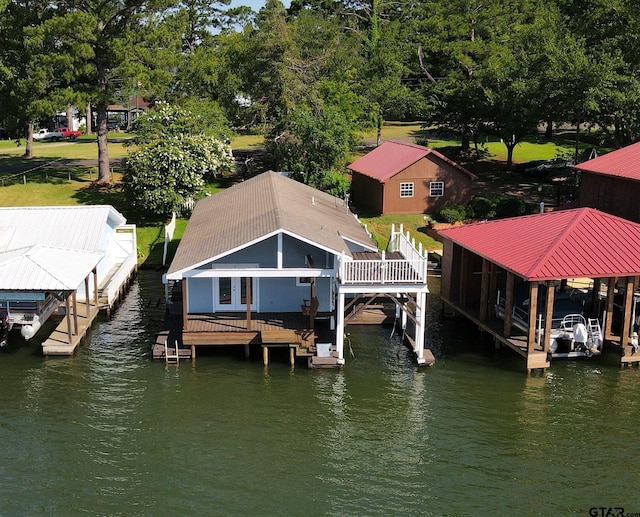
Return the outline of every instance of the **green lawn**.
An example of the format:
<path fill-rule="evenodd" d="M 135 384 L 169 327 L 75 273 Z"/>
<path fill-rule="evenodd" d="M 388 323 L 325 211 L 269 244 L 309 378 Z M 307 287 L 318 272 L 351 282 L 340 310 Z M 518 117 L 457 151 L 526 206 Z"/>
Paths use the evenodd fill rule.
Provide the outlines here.
<path fill-rule="evenodd" d="M 113 175 L 114 187 L 107 189 L 96 189 L 92 182 L 96 177 L 96 166 L 91 164 L 82 166 L 67 161 L 97 159 L 97 148 L 94 135 L 82 137 L 75 142 L 45 143 L 34 143 L 34 159 L 26 160 L 20 158 L 24 151 L 24 140 L 19 147 L 14 141 L 0 141 L 0 178 L 5 186 L 0 186 L 0 206 L 100 204 L 110 204 L 123 213 L 130 222 L 137 224 L 139 263 L 157 264 L 161 262 L 164 239 L 163 223 L 156 221 L 146 221 L 129 212 L 121 189 L 117 187 L 121 171 L 115 170 Z M 420 231 L 427 223 L 425 216 L 419 215 L 368 217 L 361 216 L 361 221 L 365 223 L 382 249 L 386 247 L 390 234 L 391 224 L 401 225 L 427 250 L 440 248 L 440 244 Z M 525 162 L 537 159 L 546 159 L 573 152 L 573 142 L 557 139 L 553 142 L 532 140 L 518 145 L 514 153 L 514 162 Z M 388 123 L 383 127 L 382 138 L 403 138 L 413 142 L 417 138 L 427 141 L 428 145 L 435 148 L 460 146 L 458 141 L 428 137 L 431 134 L 421 129 L 420 123 Z M 109 153 L 112 158 L 125 157 L 130 148 L 123 144 L 129 136 L 122 133 L 112 133 L 109 138 Z M 232 138 L 232 148 L 238 149 L 259 148 L 264 142 L 262 135 L 242 135 Z M 482 143 L 488 158 L 499 161 L 506 159 L 506 148 L 500 141 L 488 141 Z M 22 174 L 6 171 L 37 167 L 53 160 L 58 160 L 56 168 L 40 169 L 27 173 L 25 185 Z M 170 246 L 171 257 L 186 225 L 186 220 L 179 220 L 176 229 L 175 240 Z M 208 193 L 214 194 L 229 185 L 224 179 L 207 186 Z M 368 139 L 375 139 L 375 130 L 363 136 Z"/>
<path fill-rule="evenodd" d="M 421 231 L 426 225 L 430 217 L 422 214 L 407 214 L 405 215 L 390 215 L 375 217 L 361 217 L 360 221 L 364 223 L 378 245 L 379 249 L 386 249 L 391 233 L 391 226 L 395 225 L 397 231 L 403 226 L 404 233 L 409 232 L 412 239 L 415 239 L 417 248 L 421 243 L 424 250 L 428 251 L 441 249 L 443 245 Z"/>

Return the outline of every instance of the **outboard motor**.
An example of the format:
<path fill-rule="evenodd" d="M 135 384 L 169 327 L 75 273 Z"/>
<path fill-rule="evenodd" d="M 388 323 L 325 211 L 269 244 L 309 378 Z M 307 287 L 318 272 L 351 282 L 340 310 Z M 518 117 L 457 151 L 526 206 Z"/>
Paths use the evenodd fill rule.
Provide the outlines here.
<path fill-rule="evenodd" d="M 575 350 L 584 352 L 589 358 L 592 354 L 591 350 L 587 347 L 588 335 L 587 327 L 582 323 L 578 323 L 573 326 L 573 337 L 575 345 Z"/>

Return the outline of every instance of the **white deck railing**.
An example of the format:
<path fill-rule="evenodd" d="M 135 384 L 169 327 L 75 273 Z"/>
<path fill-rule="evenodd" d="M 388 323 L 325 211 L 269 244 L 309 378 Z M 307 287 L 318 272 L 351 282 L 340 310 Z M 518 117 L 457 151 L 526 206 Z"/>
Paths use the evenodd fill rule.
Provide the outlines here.
<path fill-rule="evenodd" d="M 381 260 L 348 260 L 344 256 L 340 261 L 339 277 L 342 284 L 361 284 L 370 285 L 393 284 L 427 284 L 427 257 L 423 256 L 421 245 L 416 249 L 414 240 L 410 240 L 408 233 L 404 236 L 402 226 L 397 233 L 392 225 L 390 244 L 391 242 L 391 251 L 399 252 L 405 258 L 387 260 L 383 251 Z"/>

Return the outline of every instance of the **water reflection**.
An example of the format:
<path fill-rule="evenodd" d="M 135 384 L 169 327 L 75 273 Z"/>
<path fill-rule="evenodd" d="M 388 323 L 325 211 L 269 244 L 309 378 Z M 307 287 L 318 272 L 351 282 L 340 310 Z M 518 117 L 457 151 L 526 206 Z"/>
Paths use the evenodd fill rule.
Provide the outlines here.
<path fill-rule="evenodd" d="M 620 368 L 606 358 L 579 362 L 555 362 L 545 375 L 531 377 L 479 346 L 476 329 L 440 317 L 437 298 L 429 298 L 429 342 L 438 349 L 438 361 L 433 368 L 417 369 L 411 354 L 387 328 L 350 327 L 353 356 L 341 370 L 290 369 L 287 357 L 274 355 L 268 369 L 262 369 L 260 358 L 214 355 L 176 366 L 150 360 L 149 345 L 163 312 L 156 302 L 163 290 L 158 278 L 144 272 L 128 298 L 110 321 L 102 321 L 74 357 L 45 359 L 28 347 L 0 357 L 0 495 L 6 515 L 62 514 L 147 515 L 361 514 L 372 515 L 536 515 L 585 514 L 592 505 L 620 504 L 632 509 L 640 506 L 632 489 L 640 478 L 640 441 L 638 437 L 640 374 L 638 368 Z"/>

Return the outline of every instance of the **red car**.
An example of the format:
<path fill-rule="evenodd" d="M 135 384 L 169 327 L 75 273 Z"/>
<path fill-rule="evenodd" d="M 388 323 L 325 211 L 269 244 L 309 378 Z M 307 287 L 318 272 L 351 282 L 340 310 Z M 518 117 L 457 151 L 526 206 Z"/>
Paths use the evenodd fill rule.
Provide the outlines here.
<path fill-rule="evenodd" d="M 60 127 L 55 131 L 62 133 L 62 138 L 66 140 L 74 140 L 82 134 L 80 131 L 74 131 L 64 127 Z"/>

